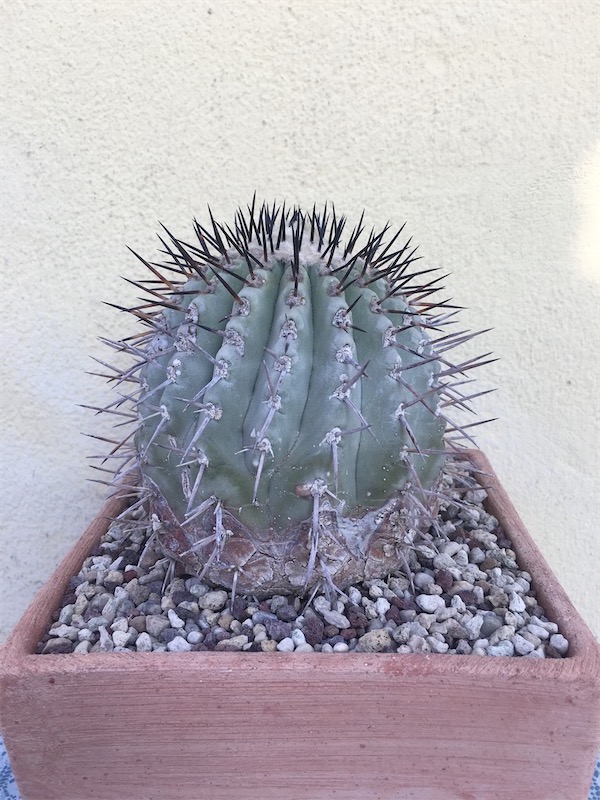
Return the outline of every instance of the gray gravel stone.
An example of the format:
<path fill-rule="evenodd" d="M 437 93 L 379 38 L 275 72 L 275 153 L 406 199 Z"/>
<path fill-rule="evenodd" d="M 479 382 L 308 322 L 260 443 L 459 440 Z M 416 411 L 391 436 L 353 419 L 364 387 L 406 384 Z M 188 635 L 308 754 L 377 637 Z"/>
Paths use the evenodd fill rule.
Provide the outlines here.
<path fill-rule="evenodd" d="M 514 656 L 514 645 L 509 639 L 505 639 L 494 645 L 490 645 L 487 649 L 487 654 L 491 656 Z"/>
<path fill-rule="evenodd" d="M 89 630 L 93 632 L 98 632 L 99 629 L 104 626 L 107 626 L 109 623 L 108 619 L 102 616 L 91 617 L 87 622 L 86 625 Z"/>
<path fill-rule="evenodd" d="M 484 638 L 488 637 L 502 626 L 502 620 L 493 613 L 486 613 L 482 618 L 482 622 L 480 630 L 480 636 Z"/>
<path fill-rule="evenodd" d="M 515 630 L 512 626 L 504 625 L 497 629 L 488 637 L 491 645 L 496 645 L 505 640 L 510 640 L 515 634 Z"/>
<path fill-rule="evenodd" d="M 112 639 L 115 647 L 125 647 L 133 638 L 128 631 L 117 630 L 112 633 Z"/>
<path fill-rule="evenodd" d="M 112 639 L 105 626 L 100 626 L 99 631 L 99 652 L 111 652 L 114 648 L 114 644 Z"/>
<path fill-rule="evenodd" d="M 517 633 L 512 638 L 513 645 L 516 653 L 519 655 L 526 655 L 531 652 L 535 649 L 534 645 L 522 636 Z"/>
<path fill-rule="evenodd" d="M 42 654 L 62 654 L 72 652 L 74 648 L 74 644 L 71 640 L 60 637 L 51 639 L 45 643 L 42 650 Z"/>
<path fill-rule="evenodd" d="M 152 637 L 157 639 L 164 630 L 170 627 L 170 623 L 167 618 L 159 615 L 150 615 L 146 617 L 146 632 Z"/>
<path fill-rule="evenodd" d="M 273 651 L 285 651 L 291 641 L 295 652 L 395 651 L 404 652 L 510 655 L 529 658 L 560 657 L 568 653 L 568 642 L 540 608 L 529 573 L 516 567 L 515 556 L 495 518 L 479 506 L 463 508 L 451 499 L 442 503 L 438 528 L 424 535 L 406 554 L 412 574 L 367 581 L 347 589 L 347 595 L 333 600 L 327 593 L 316 595 L 312 605 L 301 613 L 307 600 L 276 595 L 260 603 L 236 602 L 233 610 L 231 594 L 222 589 L 210 589 L 196 576 L 166 576 L 169 562 L 156 540 L 147 541 L 149 530 L 138 527 L 145 520 L 142 508 L 131 514 L 136 526 L 130 529 L 126 518 L 111 527 L 100 545 L 100 555 L 89 556 L 71 585 L 75 600 L 57 611 L 49 642 L 40 643 L 38 651 L 49 652 L 125 651 L 158 652 L 196 649 L 206 638 L 209 648 Z M 458 478 L 444 472 L 442 482 L 448 488 L 457 480 L 454 498 L 463 502 L 483 496 L 467 471 L 456 465 Z"/>
<path fill-rule="evenodd" d="M 50 635 L 68 639 L 74 642 L 78 637 L 78 628 L 64 624 L 61 624 L 54 628 L 50 629 L 49 633 Z"/>

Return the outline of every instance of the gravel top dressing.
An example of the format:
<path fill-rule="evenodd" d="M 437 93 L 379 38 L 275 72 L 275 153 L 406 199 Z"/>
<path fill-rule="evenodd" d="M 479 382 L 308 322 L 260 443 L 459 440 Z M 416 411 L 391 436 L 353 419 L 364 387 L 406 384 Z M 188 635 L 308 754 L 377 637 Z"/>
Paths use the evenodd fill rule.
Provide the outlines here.
<path fill-rule="evenodd" d="M 38 654 L 172 651 L 323 652 L 447 653 L 535 658 L 560 658 L 568 655 L 568 642 L 538 603 L 530 574 L 520 569 L 510 543 L 497 520 L 482 508 L 486 495 L 467 464 L 449 462 L 442 478 L 450 499 L 440 506 L 438 524 L 403 549 L 406 564 L 399 564 L 398 574 L 349 587 L 342 593 L 318 592 L 301 599 L 278 595 L 259 601 L 206 585 L 200 578 L 178 572 L 182 568 L 162 553 L 143 508 L 127 511 L 113 523 L 95 552 L 84 561 L 79 574 L 71 579 L 60 609 L 53 616 L 53 624 L 38 644 Z"/>

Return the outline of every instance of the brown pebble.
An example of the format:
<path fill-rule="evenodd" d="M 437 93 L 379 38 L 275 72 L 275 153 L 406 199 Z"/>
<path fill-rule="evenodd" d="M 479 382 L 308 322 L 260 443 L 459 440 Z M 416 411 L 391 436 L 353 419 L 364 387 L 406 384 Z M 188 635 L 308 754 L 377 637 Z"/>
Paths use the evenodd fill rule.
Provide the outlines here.
<path fill-rule="evenodd" d="M 146 632 L 146 617 L 142 615 L 132 617 L 129 623 L 133 628 L 139 632 Z"/>
<path fill-rule="evenodd" d="M 338 635 L 340 633 L 340 629 L 333 625 L 327 625 L 324 629 L 324 634 L 325 638 L 331 638 Z"/>
<path fill-rule="evenodd" d="M 126 583 L 138 577 L 139 571 L 137 568 L 131 567 L 127 567 L 125 571 L 123 576 Z"/>
<path fill-rule="evenodd" d="M 356 637 L 357 635 L 356 630 L 353 628 L 346 628 L 341 630 L 341 636 L 342 636 L 344 640 L 348 641 Z"/>
<path fill-rule="evenodd" d="M 476 605 L 477 601 L 475 593 L 470 590 L 464 589 L 459 591 L 455 593 L 462 599 L 466 606 Z"/>
<path fill-rule="evenodd" d="M 497 567 L 501 566 L 500 562 L 496 559 L 489 557 L 487 557 L 484 561 L 479 564 L 479 569 L 482 571 L 487 571 Z"/>
<path fill-rule="evenodd" d="M 74 642 L 62 637 L 57 637 L 45 643 L 42 654 L 61 654 L 72 653 L 74 646 Z"/>
<path fill-rule="evenodd" d="M 449 591 L 453 584 L 454 580 L 451 573 L 446 569 L 439 569 L 435 576 L 435 583 L 441 587 L 443 591 Z"/>
<path fill-rule="evenodd" d="M 385 619 L 388 621 L 393 621 L 397 623 L 401 623 L 401 609 L 395 605 L 391 605 L 387 612 L 385 614 Z"/>

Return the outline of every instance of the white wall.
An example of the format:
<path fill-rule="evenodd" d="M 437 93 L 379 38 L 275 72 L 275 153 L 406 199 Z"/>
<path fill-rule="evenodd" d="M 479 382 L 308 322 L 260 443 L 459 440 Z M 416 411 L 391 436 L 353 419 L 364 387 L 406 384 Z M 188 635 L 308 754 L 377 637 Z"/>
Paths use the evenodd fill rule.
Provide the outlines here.
<path fill-rule="evenodd" d="M 141 274 L 125 244 L 153 257 L 158 219 L 183 235 L 208 201 L 225 216 L 253 195 L 305 203 L 329 199 L 352 215 L 365 208 L 370 222 L 407 221 L 427 260 L 454 273 L 448 283 L 469 327 L 493 327 L 484 344 L 502 358 L 485 373 L 485 383 L 502 388 L 482 404 L 482 413 L 501 418 L 479 437 L 535 538 L 594 632 L 600 633 L 597 535 L 599 283 L 598 256 L 600 152 L 598 116 L 599 8 L 595 0 L 176 0 L 164 2 L 141 0 L 2 0 L 2 413 L 1 623 L 3 636 L 100 506 L 104 491 L 90 482 L 86 457 L 95 447 L 79 431 L 103 432 L 108 426 L 77 406 L 106 401 L 104 385 L 84 372 L 93 367 L 88 355 L 107 357 L 94 337 L 129 333 L 129 322 L 100 301 L 131 302 L 136 294 L 117 276 Z"/>

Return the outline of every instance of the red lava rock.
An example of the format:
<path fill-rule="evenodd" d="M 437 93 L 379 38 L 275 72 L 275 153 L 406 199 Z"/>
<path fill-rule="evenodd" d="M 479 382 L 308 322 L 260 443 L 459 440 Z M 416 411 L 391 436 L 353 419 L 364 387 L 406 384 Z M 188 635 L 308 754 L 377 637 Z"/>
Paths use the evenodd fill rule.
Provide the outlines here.
<path fill-rule="evenodd" d="M 345 608 L 345 615 L 349 621 L 352 628 L 366 628 L 368 623 L 366 616 L 359 606 L 351 604 Z"/>
<path fill-rule="evenodd" d="M 398 597 L 395 597 L 390 600 L 391 604 L 401 610 L 408 610 L 421 611 L 412 597 L 407 599 Z"/>
<path fill-rule="evenodd" d="M 313 612 L 309 614 L 310 608 L 305 615 L 305 622 L 303 628 L 306 641 L 314 647 L 317 644 L 322 642 L 324 634 L 324 622 Z"/>
<path fill-rule="evenodd" d="M 291 627 L 290 623 L 284 622 L 276 618 L 274 619 L 266 619 L 264 623 L 269 637 L 270 638 L 278 642 L 291 635 Z"/>
<path fill-rule="evenodd" d="M 402 619 L 401 616 L 401 609 L 395 604 L 390 606 L 390 609 L 385 613 L 385 617 L 387 621 L 393 621 L 397 623 L 400 623 Z"/>
<path fill-rule="evenodd" d="M 470 590 L 464 589 L 457 592 L 456 594 L 462 599 L 466 606 L 476 605 L 477 602 L 475 593 Z"/>
<path fill-rule="evenodd" d="M 454 580 L 451 574 L 447 569 L 441 569 L 436 572 L 435 579 L 436 584 L 440 586 L 442 590 L 447 592 L 453 586 Z"/>
<path fill-rule="evenodd" d="M 342 638 L 346 641 L 348 641 L 356 637 L 357 635 L 356 630 L 353 628 L 346 628 L 341 630 L 341 634 Z"/>

